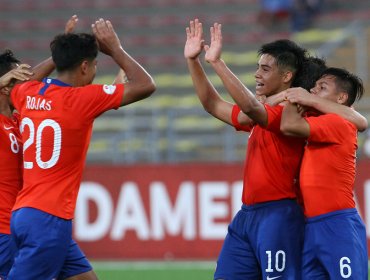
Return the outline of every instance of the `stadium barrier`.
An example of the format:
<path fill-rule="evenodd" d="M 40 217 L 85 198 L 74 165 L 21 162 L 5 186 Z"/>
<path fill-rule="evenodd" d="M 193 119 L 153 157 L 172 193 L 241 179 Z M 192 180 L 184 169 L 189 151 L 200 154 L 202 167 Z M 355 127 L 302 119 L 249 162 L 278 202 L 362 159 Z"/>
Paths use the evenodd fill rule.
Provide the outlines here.
<path fill-rule="evenodd" d="M 224 163 L 216 164 L 190 163 L 178 165 L 88 166 L 85 171 L 75 214 L 74 227 L 74 237 L 89 258 L 96 259 L 136 260 L 141 259 L 154 260 L 215 259 L 219 253 L 229 223 L 234 215 L 240 209 L 241 201 L 243 163 L 229 164 Z M 366 224 L 370 226 L 370 175 L 368 171 L 370 167 L 370 160 L 360 160 L 358 164 L 358 170 L 355 188 L 355 196 L 358 209 Z"/>

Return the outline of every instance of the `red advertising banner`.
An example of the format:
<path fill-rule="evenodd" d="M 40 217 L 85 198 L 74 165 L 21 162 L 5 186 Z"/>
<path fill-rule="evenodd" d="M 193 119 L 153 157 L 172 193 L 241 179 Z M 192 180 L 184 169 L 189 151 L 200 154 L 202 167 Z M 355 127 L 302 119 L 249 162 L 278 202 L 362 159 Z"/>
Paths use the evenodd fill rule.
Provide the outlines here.
<path fill-rule="evenodd" d="M 192 163 L 177 165 L 146 165 L 124 166 L 87 166 L 84 173 L 75 214 L 74 227 L 74 238 L 88 257 L 94 259 L 123 259 L 127 260 L 144 259 L 160 260 L 183 259 L 215 259 L 220 251 L 229 223 L 236 212 L 240 209 L 241 203 L 243 164 L 206 164 Z M 370 169 L 370 161 L 359 161 L 358 166 L 358 173 L 356 181 L 356 200 L 361 214 L 366 223 L 370 217 L 370 173 L 365 172 Z"/>

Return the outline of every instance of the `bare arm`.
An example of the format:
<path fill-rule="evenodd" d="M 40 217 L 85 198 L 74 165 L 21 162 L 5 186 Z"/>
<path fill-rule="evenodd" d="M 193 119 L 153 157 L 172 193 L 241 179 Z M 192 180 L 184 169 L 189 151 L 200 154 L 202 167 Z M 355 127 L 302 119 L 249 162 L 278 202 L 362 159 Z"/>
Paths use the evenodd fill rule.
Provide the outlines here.
<path fill-rule="evenodd" d="M 125 74 L 127 78 L 127 82 L 125 84 L 125 93 L 122 99 L 121 106 L 127 105 L 149 97 L 156 89 L 155 84 L 152 78 L 140 64 L 135 60 L 123 49 L 120 41 L 110 21 L 101 19 L 92 24 L 92 29 L 99 43 L 100 51 L 112 57 L 112 58 L 118 65 Z"/>
<path fill-rule="evenodd" d="M 221 25 L 217 23 L 210 29 L 211 35 L 211 46 L 205 45 L 206 55 L 206 61 L 210 63 L 217 74 L 219 76 L 228 92 L 236 103 L 241 109 L 243 113 L 244 113 L 254 121 L 262 126 L 267 126 L 267 113 L 264 105 L 260 103 L 251 91 L 234 75 L 221 58 L 222 40 Z"/>
<path fill-rule="evenodd" d="M 190 21 L 189 27 L 186 28 L 186 32 L 187 38 L 184 49 L 184 56 L 186 59 L 189 72 L 191 76 L 196 93 L 203 107 L 208 113 L 226 123 L 232 125 L 232 121 L 231 119 L 233 104 L 230 103 L 223 99 L 214 87 L 208 78 L 203 68 L 199 59 L 199 56 L 202 51 L 204 42 L 203 37 L 203 33 L 202 22 L 201 24 L 197 18 L 193 21 Z"/>
<path fill-rule="evenodd" d="M 366 118 L 352 108 L 344 105 L 333 102 L 333 101 L 322 98 L 313 94 L 310 94 L 305 90 L 301 88 L 293 88 L 286 90 L 285 94 L 289 100 L 291 102 L 300 104 L 304 106 L 311 107 L 323 113 L 333 113 L 338 115 L 342 117 L 355 125 L 359 131 L 363 131 L 368 128 L 368 123 Z"/>
<path fill-rule="evenodd" d="M 289 136 L 304 137 L 309 137 L 310 132 L 310 128 L 308 123 L 307 122 L 302 116 L 302 115 L 299 111 L 296 104 L 288 103 L 284 108 L 283 110 L 281 122 L 280 127 L 281 132 L 285 135 Z"/>
<path fill-rule="evenodd" d="M 25 81 L 30 80 L 33 74 L 30 70 L 30 66 L 26 64 L 21 64 L 16 68 L 11 70 L 2 76 L 0 78 L 0 89 L 1 89 L 10 85 L 15 81 L 21 81 L 21 82 Z"/>
<path fill-rule="evenodd" d="M 126 74 L 123 70 L 124 69 L 120 69 L 118 73 L 113 82 L 113 84 L 123 84 L 128 82 L 128 80 Z"/>

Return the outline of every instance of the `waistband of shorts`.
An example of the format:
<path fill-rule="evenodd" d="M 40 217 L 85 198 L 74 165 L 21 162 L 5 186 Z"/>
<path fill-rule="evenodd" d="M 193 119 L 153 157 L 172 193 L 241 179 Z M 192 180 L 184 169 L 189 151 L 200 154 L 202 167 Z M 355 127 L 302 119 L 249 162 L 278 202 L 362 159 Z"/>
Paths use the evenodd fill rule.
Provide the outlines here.
<path fill-rule="evenodd" d="M 256 210 L 260 208 L 270 207 L 271 206 L 275 206 L 294 205 L 298 205 L 297 201 L 294 199 L 280 199 L 282 200 L 271 201 L 253 204 L 254 205 L 249 205 L 243 204 L 241 208 L 242 210 L 247 211 L 251 211 Z"/>
<path fill-rule="evenodd" d="M 326 219 L 336 216 L 341 215 L 354 214 L 358 214 L 358 212 L 356 208 L 350 208 L 346 209 L 343 209 L 327 213 L 312 217 L 306 219 L 306 223 L 311 223 Z"/>

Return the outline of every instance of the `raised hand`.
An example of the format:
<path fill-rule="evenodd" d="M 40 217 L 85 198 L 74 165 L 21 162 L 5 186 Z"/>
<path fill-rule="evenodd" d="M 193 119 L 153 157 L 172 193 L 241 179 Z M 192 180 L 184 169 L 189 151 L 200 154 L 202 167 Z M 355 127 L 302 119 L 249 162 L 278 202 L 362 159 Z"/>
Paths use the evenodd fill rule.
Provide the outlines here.
<path fill-rule="evenodd" d="M 101 18 L 93 24 L 92 23 L 92 28 L 93 32 L 97 39 L 99 44 L 100 51 L 106 54 L 111 56 L 115 50 L 122 48 L 121 42 L 120 41 L 110 21 L 109 20 L 105 20 Z"/>
<path fill-rule="evenodd" d="M 186 28 L 186 32 L 187 38 L 184 49 L 184 56 L 185 58 L 194 59 L 198 57 L 201 52 L 202 52 L 204 43 L 203 36 L 203 30 L 202 23 L 197 19 L 193 20 L 195 21 L 190 21 L 189 27 Z"/>
<path fill-rule="evenodd" d="M 8 86 L 16 80 L 21 81 L 25 81 L 30 79 L 30 76 L 34 75 L 33 74 L 30 70 L 31 66 L 27 64 L 22 64 L 18 66 L 18 67 L 11 70 L 2 76 L 0 78 L 0 88 L 2 88 Z"/>
<path fill-rule="evenodd" d="M 206 52 L 205 56 L 205 60 L 210 63 L 214 62 L 220 59 L 221 58 L 222 46 L 222 39 L 221 24 L 215 23 L 214 24 L 210 29 L 211 38 L 211 42 L 210 46 L 205 44 L 204 48 Z"/>
<path fill-rule="evenodd" d="M 65 26 L 65 30 L 64 33 L 66 34 L 70 33 L 73 33 L 75 29 L 76 24 L 77 26 L 78 19 L 77 15 L 73 15 L 67 22 Z"/>

